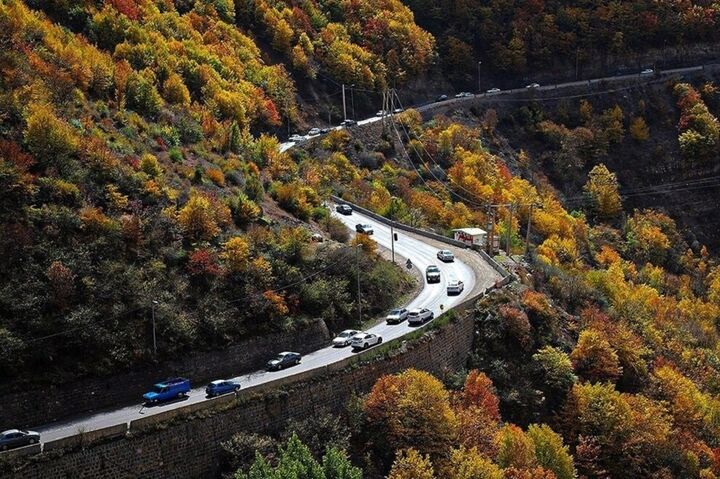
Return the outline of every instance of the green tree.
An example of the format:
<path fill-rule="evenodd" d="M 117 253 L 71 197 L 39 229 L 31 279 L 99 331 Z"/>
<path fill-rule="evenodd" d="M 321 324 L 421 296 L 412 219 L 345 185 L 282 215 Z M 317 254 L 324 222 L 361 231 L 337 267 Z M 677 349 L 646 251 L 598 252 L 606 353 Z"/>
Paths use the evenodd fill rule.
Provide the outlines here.
<path fill-rule="evenodd" d="M 133 72 L 128 78 L 126 96 L 126 106 L 132 110 L 146 116 L 153 117 L 158 114 L 162 103 L 162 98 L 153 84 L 146 76 L 152 76 L 151 71 L 145 75 Z"/>
<path fill-rule="evenodd" d="M 563 444 L 562 437 L 545 424 L 539 425 L 532 424 L 528 428 L 527 434 L 534 443 L 536 457 L 538 465 L 553 472 L 558 479 L 574 479 L 576 475 L 572 457 L 568 451 L 568 447 Z"/>
<path fill-rule="evenodd" d="M 574 373 L 572 363 L 569 356 L 562 351 L 551 346 L 545 346 L 533 355 L 533 359 L 543 373 L 543 383 L 548 385 L 550 390 L 556 392 L 565 392 L 569 390 L 577 379 Z"/>

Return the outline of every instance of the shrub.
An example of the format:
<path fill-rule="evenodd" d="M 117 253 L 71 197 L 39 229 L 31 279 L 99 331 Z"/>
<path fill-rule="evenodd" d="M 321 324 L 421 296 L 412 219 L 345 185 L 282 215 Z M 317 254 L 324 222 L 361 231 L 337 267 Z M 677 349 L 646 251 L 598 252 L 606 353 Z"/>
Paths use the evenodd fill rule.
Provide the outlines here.
<path fill-rule="evenodd" d="M 331 239 L 338 242 L 345 243 L 349 240 L 350 234 L 349 230 L 342 221 L 336 218 L 329 216 L 323 223 L 323 227 L 329 234 Z"/>

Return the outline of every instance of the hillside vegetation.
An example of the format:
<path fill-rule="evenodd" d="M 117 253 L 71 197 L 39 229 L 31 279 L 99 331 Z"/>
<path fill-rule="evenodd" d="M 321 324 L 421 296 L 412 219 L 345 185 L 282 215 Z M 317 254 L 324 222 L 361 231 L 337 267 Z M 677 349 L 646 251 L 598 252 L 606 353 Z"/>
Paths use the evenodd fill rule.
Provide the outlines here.
<path fill-rule="evenodd" d="M 507 74 L 528 75 L 556 66 L 572 69 L 589 64 L 597 65 L 609 56 L 631 58 L 650 49 L 693 44 L 699 42 L 714 42 L 718 40 L 718 3 L 711 1 L 633 0 L 618 2 L 599 0 L 572 2 L 544 0 L 521 1 L 517 0 L 472 0 L 461 2 L 450 1 L 408 0 L 407 4 L 415 14 L 418 24 L 436 36 L 443 68 L 451 78 L 458 80 L 476 79 L 478 60 L 482 60 L 484 74 L 503 79 Z"/>
<path fill-rule="evenodd" d="M 355 252 L 339 243 L 310 244 L 311 228 L 288 216 L 263 217 L 263 210 L 277 211 L 274 198 L 306 221 L 315 220 L 332 227 L 319 193 L 292 182 L 299 168 L 288 155 L 279 152 L 277 139 L 267 136 L 252 137 L 249 130 L 280 121 L 274 105 L 277 98 L 292 98 L 293 87 L 282 67 L 265 66 L 252 42 L 223 19 L 222 11 L 202 2 L 186 15 L 148 2 L 141 8 L 131 2 L 112 2 L 88 17 L 83 9 L 66 10 L 86 19 L 98 45 L 115 50 L 112 54 L 33 11 L 19 1 L 0 2 L 0 117 L 3 121 L 0 148 L 0 264 L 0 375 L 18 381 L 64 381 L 82 375 L 104 374 L 269 332 L 293 331 L 314 318 L 324 318 L 333 330 L 357 322 L 355 287 Z M 366 286 L 363 309 L 370 316 L 392 306 L 408 285 L 407 277 L 369 251 L 361 256 L 362 281 Z M 152 356 L 151 310 L 155 309 L 159 356 Z M 334 225 L 333 238 L 346 242 L 348 233 Z"/>

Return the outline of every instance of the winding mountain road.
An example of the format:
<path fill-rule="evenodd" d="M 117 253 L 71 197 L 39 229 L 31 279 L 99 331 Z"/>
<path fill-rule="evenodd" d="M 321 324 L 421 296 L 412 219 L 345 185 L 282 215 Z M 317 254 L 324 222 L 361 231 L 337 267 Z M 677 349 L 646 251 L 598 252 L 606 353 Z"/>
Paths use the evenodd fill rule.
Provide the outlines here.
<path fill-rule="evenodd" d="M 436 317 L 441 313 L 464 301 L 468 296 L 494 284 L 501 277 L 476 252 L 448 246 L 430 239 L 399 231 L 395 247 L 396 254 L 404 258 L 410 258 L 414 267 L 422 271 L 423 287 L 406 307 L 425 307 L 433 311 Z M 42 442 L 49 441 L 124 423 L 147 416 L 207 400 L 204 389 L 206 384 L 196 384 L 186 399 L 143 408 L 140 397 L 137 405 L 85 415 L 72 419 L 33 428 L 41 433 Z M 300 365 L 277 372 L 257 371 L 233 378 L 247 388 L 329 365 L 356 354 L 349 348 L 334 348 L 329 346 L 304 356 Z M 349 216 L 339 215 L 333 211 L 334 215 L 353 231 L 357 223 L 371 224 L 374 229 L 373 239 L 384 248 L 391 248 L 390 226 L 356 212 Z M 416 329 L 405 322 L 398 325 L 387 325 L 384 321 L 367 330 L 382 336 L 384 342 L 400 337 Z M 424 269 L 431 264 L 437 264 L 441 271 L 441 283 L 429 285 L 425 280 Z M 447 296 L 446 285 L 451 278 L 464 281 L 465 289 L 459 296 Z M 439 249 L 449 249 L 456 254 L 456 262 L 444 263 L 437 260 L 436 254 Z"/>

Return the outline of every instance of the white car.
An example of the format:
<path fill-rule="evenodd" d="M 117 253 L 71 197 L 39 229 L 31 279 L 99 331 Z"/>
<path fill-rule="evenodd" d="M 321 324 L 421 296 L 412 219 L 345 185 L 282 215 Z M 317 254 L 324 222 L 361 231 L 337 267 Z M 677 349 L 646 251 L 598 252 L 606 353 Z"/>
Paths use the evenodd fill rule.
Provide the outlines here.
<path fill-rule="evenodd" d="M 387 114 L 390 112 L 386 112 L 382 110 L 380 110 L 376 112 L 376 116 L 378 117 L 382 117 L 382 116 Z"/>
<path fill-rule="evenodd" d="M 410 311 L 408 315 L 408 325 L 421 325 L 430 320 L 434 319 L 434 313 L 426 308 L 417 308 Z"/>
<path fill-rule="evenodd" d="M 537 83 L 532 83 L 528 85 L 524 88 L 531 89 L 536 89 L 540 87 L 541 86 Z"/>
<path fill-rule="evenodd" d="M 501 92 L 501 89 L 497 88 L 494 88 L 487 90 L 486 94 L 496 94 Z"/>
<path fill-rule="evenodd" d="M 654 74 L 654 69 L 645 69 L 639 73 L 642 75 L 650 75 Z"/>
<path fill-rule="evenodd" d="M 452 279 L 447 284 L 447 295 L 458 295 L 463 292 L 464 288 L 464 284 L 461 280 Z"/>
<path fill-rule="evenodd" d="M 308 136 L 312 136 L 319 135 L 321 132 L 319 128 L 313 128 L 308 132 Z"/>
<path fill-rule="evenodd" d="M 397 308 L 399 309 L 394 309 L 390 311 L 386 317 L 387 324 L 398 324 L 406 320 L 409 312 L 406 308 Z"/>
<path fill-rule="evenodd" d="M 353 336 L 351 343 L 352 349 L 357 351 L 358 350 L 366 349 L 372 346 L 382 343 L 382 337 L 378 335 L 373 333 L 360 332 Z"/>
<path fill-rule="evenodd" d="M 333 339 L 332 343 L 334 347 L 344 347 L 350 345 L 352 340 L 354 336 L 360 332 L 360 331 L 349 329 L 350 330 L 345 330 L 340 333 Z"/>
<path fill-rule="evenodd" d="M 445 262 L 453 262 L 454 260 L 454 255 L 451 251 L 447 250 L 439 250 L 437 254 L 437 258 L 442 261 Z"/>
<path fill-rule="evenodd" d="M 290 142 L 291 141 L 296 142 L 302 141 L 306 138 L 298 134 L 294 134 L 289 137 Z"/>
<path fill-rule="evenodd" d="M 402 108 L 395 108 L 393 111 L 394 114 L 398 114 L 403 112 L 405 110 Z"/>

